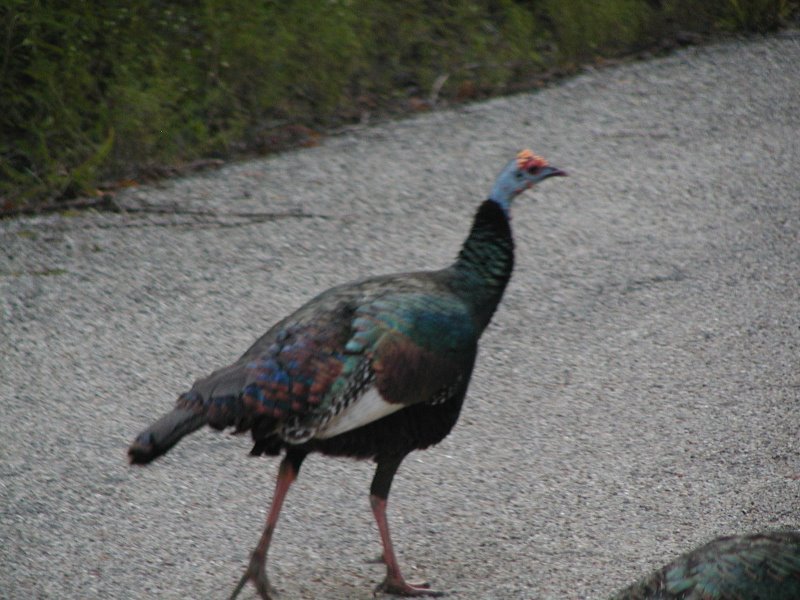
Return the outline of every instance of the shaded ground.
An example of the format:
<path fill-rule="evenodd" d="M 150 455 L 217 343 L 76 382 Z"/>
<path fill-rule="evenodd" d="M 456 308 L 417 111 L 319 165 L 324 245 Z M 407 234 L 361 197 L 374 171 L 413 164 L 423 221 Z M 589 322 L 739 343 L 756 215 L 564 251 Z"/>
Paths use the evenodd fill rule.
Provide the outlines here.
<path fill-rule="evenodd" d="M 800 293 L 800 36 L 792 32 L 777 37 L 687 50 L 667 58 L 582 76 L 555 88 L 348 133 L 315 148 L 224 168 L 219 172 L 125 192 L 119 200 L 131 213 L 28 218 L 0 223 L 0 397 L 3 403 L 0 447 L 0 596 L 11 598 L 217 598 L 229 594 L 260 532 L 278 461 L 248 459 L 249 440 L 200 431 L 148 469 L 129 469 L 123 455 L 132 436 L 196 377 L 235 358 L 272 323 L 315 293 L 338 282 L 372 273 L 442 266 L 453 258 L 496 171 L 519 148 L 529 146 L 572 174 L 520 199 L 516 207 L 517 269 L 503 303 L 487 333 L 461 421 L 443 445 L 407 458 L 393 488 L 389 517 L 407 575 L 427 579 L 454 598 L 599 598 L 677 553 L 717 535 L 781 526 L 800 527 Z M 372 465 L 311 457 L 290 496 L 270 555 L 270 573 L 283 598 L 369 598 L 383 568 L 364 563 L 380 549 L 366 498 Z"/>

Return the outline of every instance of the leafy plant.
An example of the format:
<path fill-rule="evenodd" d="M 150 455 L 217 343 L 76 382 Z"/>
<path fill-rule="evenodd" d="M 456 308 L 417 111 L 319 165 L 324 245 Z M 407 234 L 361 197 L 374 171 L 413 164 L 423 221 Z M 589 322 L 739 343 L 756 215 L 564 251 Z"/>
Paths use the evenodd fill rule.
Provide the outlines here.
<path fill-rule="evenodd" d="M 790 2 L 786 0 L 728 0 L 719 23 L 729 30 L 734 31 L 766 32 L 776 30 L 789 16 L 791 11 Z"/>
<path fill-rule="evenodd" d="M 799 0 L 410 0 L 404 3 L 381 0 L 206 0 L 195 2 L 132 1 L 121 3 L 3 0 L 0 11 L 0 210 L 90 193 L 102 182 L 119 178 L 135 178 L 157 165 L 176 165 L 201 157 L 222 157 L 250 151 L 270 151 L 292 137 L 273 133 L 280 130 L 303 131 L 359 118 L 362 110 L 385 109 L 401 105 L 425 108 L 438 99 L 465 99 L 499 93 L 555 64 L 575 64 L 593 57 L 626 53 L 678 29 L 756 31 L 771 30 L 798 11 Z"/>

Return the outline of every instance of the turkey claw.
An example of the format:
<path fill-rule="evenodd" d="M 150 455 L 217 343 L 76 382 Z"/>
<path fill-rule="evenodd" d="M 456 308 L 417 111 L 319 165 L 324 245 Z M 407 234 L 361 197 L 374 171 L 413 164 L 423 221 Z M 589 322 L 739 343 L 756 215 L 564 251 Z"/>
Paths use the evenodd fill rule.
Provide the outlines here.
<path fill-rule="evenodd" d="M 422 582 L 411 584 L 403 580 L 391 580 L 387 578 L 376 587 L 373 593 L 374 598 L 380 593 L 390 594 L 407 597 L 418 597 L 422 596 L 439 597 L 444 596 L 445 592 L 430 589 L 430 585 L 426 582 Z"/>
<path fill-rule="evenodd" d="M 255 587 L 258 594 L 262 600 L 273 600 L 278 593 L 270 583 L 266 575 L 265 567 L 259 566 L 258 562 L 254 559 L 245 571 L 233 592 L 228 600 L 235 600 L 248 581 L 251 581 Z"/>

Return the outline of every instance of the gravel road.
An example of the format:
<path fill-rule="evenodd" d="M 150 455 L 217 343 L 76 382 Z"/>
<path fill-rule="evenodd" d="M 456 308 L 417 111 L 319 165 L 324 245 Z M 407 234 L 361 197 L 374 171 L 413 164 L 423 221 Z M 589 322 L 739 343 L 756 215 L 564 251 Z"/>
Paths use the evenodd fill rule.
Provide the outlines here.
<path fill-rule="evenodd" d="M 800 524 L 800 31 L 686 50 L 665 58 L 587 73 L 548 89 L 346 132 L 311 148 L 119 194 L 127 214 L 78 213 L 0 222 L 0 598 L 223 598 L 231 591 L 262 528 L 278 461 L 248 458 L 249 439 L 201 430 L 147 469 L 128 467 L 124 453 L 133 436 L 196 378 L 234 359 L 272 323 L 322 289 L 365 274 L 442 267 L 453 258 L 496 172 L 518 149 L 529 146 L 572 175 L 549 181 L 517 200 L 513 221 L 518 251 L 514 278 L 486 335 L 460 422 L 442 445 L 408 457 L 395 480 L 389 514 L 400 560 L 410 578 L 425 578 L 453 599 L 601 598 L 677 553 L 717 535 Z M 311 456 L 289 496 L 270 556 L 270 575 L 282 598 L 370 599 L 384 568 L 365 562 L 380 551 L 367 499 L 372 464 Z"/>

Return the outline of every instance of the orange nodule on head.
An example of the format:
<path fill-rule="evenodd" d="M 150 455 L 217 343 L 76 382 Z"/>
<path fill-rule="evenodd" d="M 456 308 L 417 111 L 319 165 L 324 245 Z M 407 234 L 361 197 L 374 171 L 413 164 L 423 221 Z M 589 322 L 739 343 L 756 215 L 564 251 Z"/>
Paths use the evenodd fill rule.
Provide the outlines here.
<path fill-rule="evenodd" d="M 522 170 L 526 170 L 532 167 L 542 167 L 548 165 L 547 160 L 542 157 L 535 154 L 530 149 L 526 149 L 519 152 L 516 158 L 518 167 Z"/>

